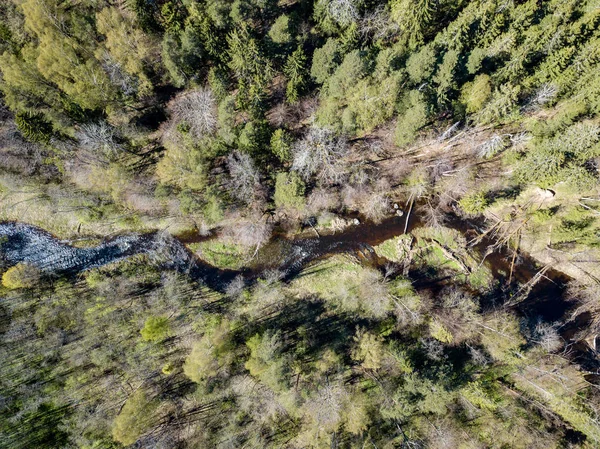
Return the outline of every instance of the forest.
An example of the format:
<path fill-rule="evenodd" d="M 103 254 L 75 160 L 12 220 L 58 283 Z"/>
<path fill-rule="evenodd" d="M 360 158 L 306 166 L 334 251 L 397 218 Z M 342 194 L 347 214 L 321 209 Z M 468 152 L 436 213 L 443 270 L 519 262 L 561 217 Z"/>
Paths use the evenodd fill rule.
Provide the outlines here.
<path fill-rule="evenodd" d="M 600 214 L 600 0 L 56 0 L 0 0 L 0 449 L 162 449 L 505 449 L 598 448 L 600 439 Z"/>

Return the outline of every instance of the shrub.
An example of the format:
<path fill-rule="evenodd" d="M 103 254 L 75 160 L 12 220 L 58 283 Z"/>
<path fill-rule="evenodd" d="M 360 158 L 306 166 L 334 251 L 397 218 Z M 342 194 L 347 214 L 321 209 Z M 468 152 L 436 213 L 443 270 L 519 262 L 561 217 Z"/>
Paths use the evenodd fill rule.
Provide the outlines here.
<path fill-rule="evenodd" d="M 476 215 L 482 213 L 489 205 L 489 201 L 486 197 L 486 193 L 479 191 L 468 195 L 462 198 L 459 202 L 460 207 L 468 214 Z"/>
<path fill-rule="evenodd" d="M 140 333 L 144 341 L 158 342 L 162 341 L 169 337 L 171 332 L 169 321 L 167 317 L 159 317 L 151 316 L 146 319 L 144 326 L 141 330 Z"/>
<path fill-rule="evenodd" d="M 282 172 L 277 174 L 276 181 L 274 199 L 276 207 L 286 207 L 298 209 L 302 209 L 305 203 L 304 199 L 305 185 L 299 175 L 295 172 L 286 173 Z"/>
<path fill-rule="evenodd" d="M 8 269 L 2 276 L 2 285 L 9 289 L 32 288 L 36 286 L 40 278 L 41 272 L 35 267 L 24 263 L 20 263 Z"/>

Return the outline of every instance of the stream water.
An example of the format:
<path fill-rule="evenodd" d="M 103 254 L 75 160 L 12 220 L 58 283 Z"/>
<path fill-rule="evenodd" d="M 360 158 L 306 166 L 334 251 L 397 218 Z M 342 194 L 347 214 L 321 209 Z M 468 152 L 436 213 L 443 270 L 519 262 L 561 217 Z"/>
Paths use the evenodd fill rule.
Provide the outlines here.
<path fill-rule="evenodd" d="M 349 227 L 342 232 L 329 235 L 293 239 L 277 236 L 263 248 L 249 266 L 239 271 L 222 269 L 210 265 L 196 258 L 181 241 L 165 233 L 128 234 L 105 240 L 95 247 L 79 248 L 57 238 L 37 227 L 17 222 L 0 223 L 0 259 L 7 265 L 25 262 L 33 265 L 48 273 L 73 274 L 127 258 L 137 254 L 147 254 L 167 267 L 186 274 L 215 290 L 224 291 L 229 283 L 237 276 L 242 276 L 246 284 L 250 284 L 270 270 L 277 270 L 285 281 L 297 276 L 310 262 L 335 254 L 344 253 L 359 254 L 381 269 L 386 261 L 375 256 L 373 247 L 404 232 L 406 218 L 393 216 L 378 224 L 366 223 Z M 569 321 L 565 319 L 575 304 L 565 298 L 565 286 L 571 279 L 563 273 L 550 269 L 532 289 L 525 300 L 514 306 L 525 319 L 553 322 L 561 320 L 568 322 L 562 328 L 563 336 L 567 338 L 586 325 L 585 317 Z M 482 307 L 498 307 L 508 302 L 518 286 L 526 283 L 536 275 L 540 269 L 534 260 L 521 254 L 512 275 L 512 285 L 508 285 L 507 278 L 510 268 L 510 256 L 507 252 L 497 251 L 486 256 L 485 262 L 492 271 L 495 279 L 495 287 L 481 299 Z M 446 286 L 451 280 L 431 279 L 416 271 L 410 276 L 417 288 L 430 290 L 433 294 Z M 446 225 L 459 230 L 465 235 L 479 228 L 480 223 L 466 221 L 449 215 Z M 472 249 L 483 256 L 492 242 L 484 240 Z M 578 357 L 584 356 L 586 363 L 596 360 L 595 354 L 589 354 L 587 350 L 580 348 Z M 409 221 L 408 231 L 421 224 L 417 216 Z"/>

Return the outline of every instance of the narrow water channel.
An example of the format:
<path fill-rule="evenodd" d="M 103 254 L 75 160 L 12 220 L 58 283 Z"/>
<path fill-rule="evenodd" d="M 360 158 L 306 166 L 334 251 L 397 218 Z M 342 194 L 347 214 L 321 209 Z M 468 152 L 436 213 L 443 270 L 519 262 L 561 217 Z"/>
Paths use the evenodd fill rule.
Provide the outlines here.
<path fill-rule="evenodd" d="M 263 248 L 249 266 L 238 271 L 221 269 L 201 261 L 190 252 L 182 241 L 160 232 L 124 235 L 109 239 L 92 248 L 79 248 L 57 238 L 37 227 L 17 222 L 0 223 L 0 258 L 8 265 L 25 262 L 36 266 L 47 273 L 72 274 L 98 267 L 139 254 L 147 254 L 151 257 L 155 257 L 169 268 L 182 272 L 218 291 L 223 291 L 236 276 L 242 275 L 248 285 L 269 270 L 278 270 L 286 281 L 295 277 L 311 262 L 334 254 L 351 253 L 373 254 L 373 247 L 405 232 L 405 218 L 393 216 L 377 224 L 367 222 L 346 228 L 343 232 L 309 238 L 288 238 L 277 236 Z M 482 307 L 500 307 L 508 302 L 519 286 L 525 284 L 537 274 L 541 267 L 532 259 L 522 253 L 512 275 L 512 285 L 508 285 L 507 275 L 510 271 L 510 253 L 501 250 L 486 255 L 487 249 L 493 242 L 484 240 L 471 249 L 484 258 L 494 276 L 495 284 L 488 294 L 481 297 Z M 565 320 L 575 304 L 565 298 L 565 287 L 571 279 L 563 273 L 550 269 L 545 275 L 531 290 L 525 300 L 514 306 L 525 319 L 540 319 L 550 322 Z M 427 289 L 434 293 L 448 284 L 449 280 L 429 279 L 416 271 L 410 275 L 418 289 Z M 481 223 L 465 221 L 455 216 L 447 216 L 446 226 L 459 230 L 466 235 L 480 228 Z M 585 326 L 586 320 L 581 317 L 562 326 L 562 333 L 566 339 L 575 332 L 574 326 Z M 422 225 L 417 216 L 413 216 L 409 222 L 408 231 Z M 587 363 L 596 360 L 595 354 L 584 354 Z M 375 257 L 371 262 L 382 267 L 384 261 Z"/>

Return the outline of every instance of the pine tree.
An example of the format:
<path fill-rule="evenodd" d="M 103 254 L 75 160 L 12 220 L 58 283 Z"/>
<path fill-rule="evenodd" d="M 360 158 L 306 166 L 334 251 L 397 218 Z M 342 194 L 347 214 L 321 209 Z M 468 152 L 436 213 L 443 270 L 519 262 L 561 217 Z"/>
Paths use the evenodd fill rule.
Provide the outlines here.
<path fill-rule="evenodd" d="M 308 75 L 306 66 L 307 62 L 307 58 L 301 46 L 299 46 L 288 58 L 284 67 L 283 72 L 287 79 L 286 96 L 288 103 L 296 103 L 306 87 L 307 83 L 307 75 Z"/>

